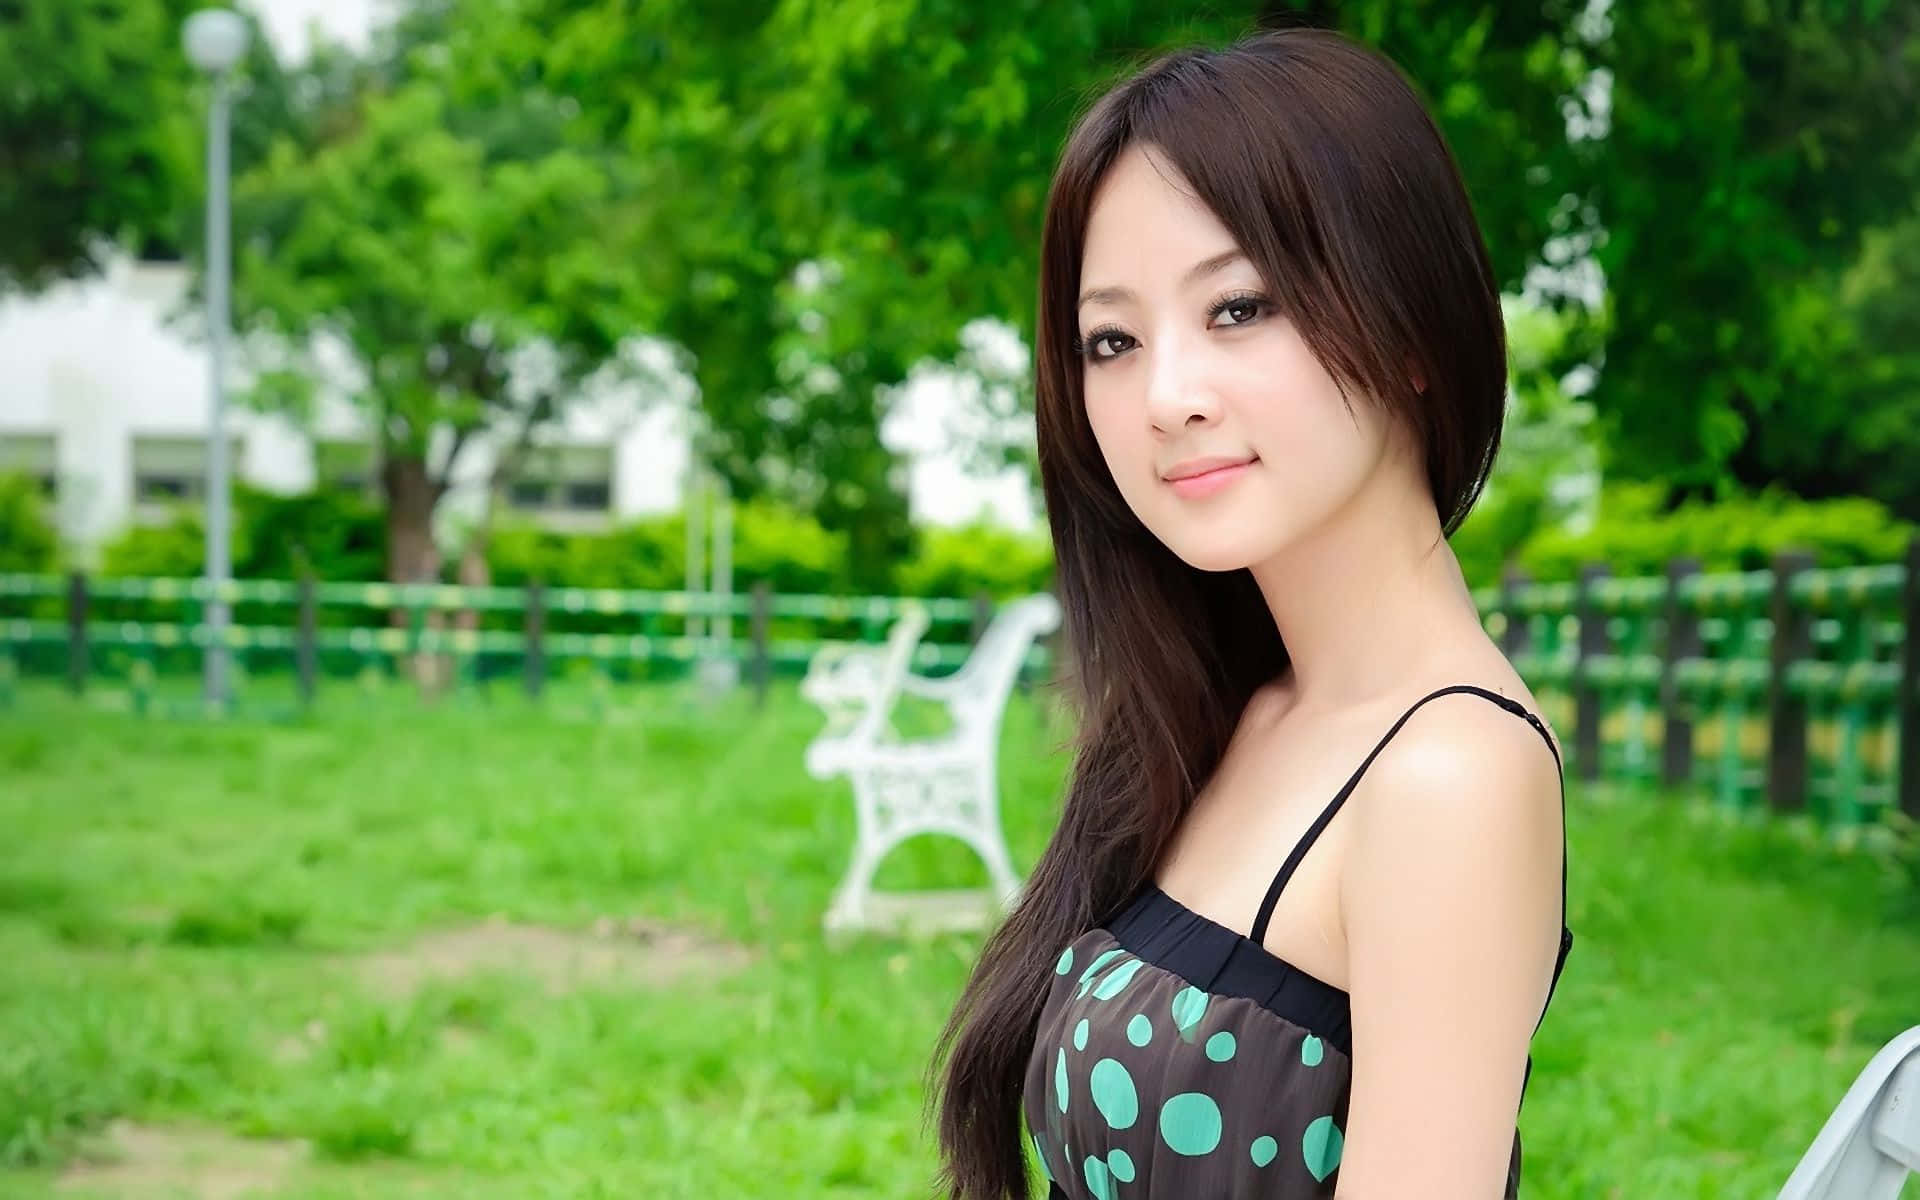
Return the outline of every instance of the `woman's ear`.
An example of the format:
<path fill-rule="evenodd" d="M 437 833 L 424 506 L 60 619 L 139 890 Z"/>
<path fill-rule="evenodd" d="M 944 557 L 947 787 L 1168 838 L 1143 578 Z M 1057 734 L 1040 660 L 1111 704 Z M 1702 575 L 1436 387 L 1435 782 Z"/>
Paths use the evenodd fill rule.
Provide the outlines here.
<path fill-rule="evenodd" d="M 1427 389 L 1426 377 L 1424 372 L 1416 361 L 1409 359 L 1406 365 L 1408 373 L 1416 393 L 1424 395 Z"/>

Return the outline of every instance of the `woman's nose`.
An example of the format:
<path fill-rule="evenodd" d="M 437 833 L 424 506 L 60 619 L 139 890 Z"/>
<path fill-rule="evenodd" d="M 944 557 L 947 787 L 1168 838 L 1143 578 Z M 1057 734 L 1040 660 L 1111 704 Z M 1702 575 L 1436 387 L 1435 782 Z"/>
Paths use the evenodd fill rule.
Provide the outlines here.
<path fill-rule="evenodd" d="M 1198 425 L 1208 424 L 1218 419 L 1220 408 L 1219 400 L 1195 361 L 1169 354 L 1154 364 L 1147 400 L 1147 411 L 1150 423 L 1156 431 L 1170 434 Z"/>

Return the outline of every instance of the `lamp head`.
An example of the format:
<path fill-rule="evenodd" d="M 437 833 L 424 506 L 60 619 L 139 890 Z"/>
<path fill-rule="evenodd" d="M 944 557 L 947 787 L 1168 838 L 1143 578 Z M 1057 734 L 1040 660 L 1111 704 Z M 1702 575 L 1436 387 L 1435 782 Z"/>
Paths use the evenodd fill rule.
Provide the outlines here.
<path fill-rule="evenodd" d="M 194 12 L 184 24 L 183 39 L 187 57 L 199 69 L 211 74 L 221 74 L 231 69 L 245 53 L 250 33 L 244 19 L 230 9 L 210 8 Z"/>

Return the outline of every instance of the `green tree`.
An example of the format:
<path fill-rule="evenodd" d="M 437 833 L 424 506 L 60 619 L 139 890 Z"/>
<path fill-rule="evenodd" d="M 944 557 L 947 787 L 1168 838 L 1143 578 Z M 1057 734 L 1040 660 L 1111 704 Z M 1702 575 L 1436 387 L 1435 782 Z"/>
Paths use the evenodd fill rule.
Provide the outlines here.
<path fill-rule="evenodd" d="M 0 193 L 0 290 L 37 289 L 57 280 L 92 274 L 112 250 L 166 259 L 197 252 L 203 233 L 206 84 L 188 64 L 182 42 L 184 21 L 201 0 L 4 0 L 0 5 L 0 97 L 0 173 L 9 183 Z M 252 19 L 248 53 L 232 74 L 232 164 L 244 171 L 296 120 L 300 108 L 264 34 Z M 318 56 L 304 78 L 326 79 L 318 64 L 347 62 L 338 51 Z"/>
<path fill-rule="evenodd" d="M 799 0 L 769 8 L 533 2 L 518 8 L 526 31 L 546 34 L 540 65 L 528 72 L 578 102 L 583 118 L 666 180 L 671 244 L 661 247 L 678 283 L 659 330 L 693 352 L 709 429 L 703 448 L 741 495 L 772 488 L 850 534 L 855 569 L 869 587 L 884 583 L 908 538 L 899 467 L 878 437 L 889 390 L 922 361 L 963 359 L 958 334 L 974 318 L 1000 316 L 1030 339 L 1041 213 L 1053 159 L 1082 98 L 1151 52 L 1192 41 L 1222 42 L 1266 23 L 1324 18 L 1389 45 L 1433 91 L 1456 139 L 1482 149 L 1483 194 L 1507 275 L 1517 281 L 1536 254 L 1566 183 L 1558 97 L 1570 84 L 1569 63 L 1558 51 L 1562 22 L 1535 12 L 1436 14 L 1376 0 L 1317 15 L 1249 5 L 1198 17 L 1128 0 L 1076 5 L 981 5 L 960 0 L 900 0 L 858 5 Z"/>
<path fill-rule="evenodd" d="M 1795 439 L 1804 447 L 1843 420 L 1864 364 L 1820 351 L 1821 329 L 1842 333 L 1851 321 L 1817 297 L 1859 259 L 1865 234 L 1911 212 L 1920 169 L 1913 117 L 1920 105 L 1920 4 L 1815 0 L 1795 4 L 1683 0 L 1622 13 L 1581 51 L 1589 63 L 1612 73 L 1605 138 L 1587 143 L 1592 181 L 1578 208 L 1605 229 L 1596 254 L 1608 280 L 1605 361 L 1598 399 L 1613 475 L 1675 481 L 1677 498 L 1712 493 L 1730 483 L 1761 484 Z M 1752 440 L 1760 444 L 1742 460 L 1738 451 Z"/>
<path fill-rule="evenodd" d="M 415 581 L 438 573 L 432 517 L 460 462 L 483 435 L 521 448 L 579 397 L 590 377 L 631 367 L 623 342 L 647 309 L 633 270 L 652 234 L 638 199 L 645 185 L 619 156 L 572 140 L 566 108 L 540 87 L 519 87 L 509 96 L 475 87 L 473 50 L 495 46 L 479 9 L 465 26 L 450 21 L 445 7 L 426 7 L 401 24 L 329 105 L 309 114 L 236 184 L 236 309 L 245 328 L 269 335 L 286 354 L 261 391 L 266 402 L 295 407 L 309 399 L 317 370 L 306 352 L 322 334 L 344 341 L 360 370 L 349 391 L 377 437 L 387 514 L 388 578 Z M 529 351 L 545 353 L 542 370 L 527 370 Z"/>
<path fill-rule="evenodd" d="M 1863 240 L 1860 257 L 1843 269 L 1818 273 L 1775 301 L 1773 320 L 1782 363 L 1777 394 L 1791 399 L 1780 404 L 1775 415 L 1757 416 L 1729 465 L 1736 479 L 1752 489 L 1776 483 L 1812 500 L 1864 494 L 1879 500 L 1904 519 L 1920 521 L 1920 476 L 1912 468 L 1920 456 L 1920 214 L 1899 224 L 1871 232 Z"/>
<path fill-rule="evenodd" d="M 31 288 L 96 270 L 103 247 L 121 241 L 134 243 L 173 231 L 196 144 L 188 109 L 192 74 L 180 48 L 180 22 L 195 5 L 186 0 L 118 0 L 108 3 L 67 0 L 8 0 L 0 10 L 0 140 L 0 264 L 0 289 Z"/>

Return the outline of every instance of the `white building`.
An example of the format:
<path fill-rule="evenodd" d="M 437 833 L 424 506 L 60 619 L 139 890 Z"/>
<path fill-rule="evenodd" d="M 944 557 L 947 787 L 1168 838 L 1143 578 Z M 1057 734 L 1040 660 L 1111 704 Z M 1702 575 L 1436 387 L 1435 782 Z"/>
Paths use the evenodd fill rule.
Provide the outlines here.
<path fill-rule="evenodd" d="M 0 299 L 0 469 L 38 475 L 53 501 L 62 535 L 76 546 L 92 547 L 129 523 L 162 518 L 172 503 L 202 498 L 211 405 L 207 352 L 184 305 L 189 280 L 182 264 L 118 261 L 99 279 L 61 285 L 40 296 Z M 684 397 L 623 397 L 575 407 L 565 427 L 508 492 L 509 504 L 556 523 L 593 524 L 678 506 L 688 459 Z M 265 489 L 293 493 L 317 486 L 372 488 L 374 455 L 360 411 L 325 396 L 310 432 L 284 417 L 229 405 L 233 477 Z M 493 458 L 484 442 L 461 454 L 445 516 L 453 524 L 476 511 Z"/>
<path fill-rule="evenodd" d="M 187 300 L 188 267 L 122 259 L 98 278 L 60 285 L 38 296 L 0 298 L 0 471 L 26 472 L 44 480 L 64 538 L 84 552 L 131 523 L 162 518 L 174 502 L 202 498 L 211 405 L 207 352 Z M 589 527 L 680 506 L 689 458 L 687 424 L 694 388 L 661 346 L 646 346 L 642 355 L 661 382 L 647 388 L 614 389 L 569 408 L 566 423 L 506 491 L 509 505 L 550 524 Z M 957 407 L 965 407 L 966 388 L 937 371 L 923 373 L 903 392 L 887 440 L 912 458 L 911 509 L 919 520 L 952 523 L 983 516 L 1025 529 L 1035 522 L 1026 473 L 1015 469 L 985 480 L 972 476 L 947 449 Z M 233 477 L 271 491 L 296 492 L 317 486 L 372 488 L 374 456 L 360 410 L 324 395 L 312 427 L 229 404 Z M 453 489 L 442 504 L 443 536 L 476 514 L 493 461 L 493 448 L 482 442 L 461 453 Z"/>

